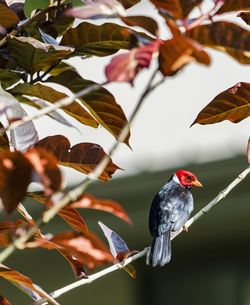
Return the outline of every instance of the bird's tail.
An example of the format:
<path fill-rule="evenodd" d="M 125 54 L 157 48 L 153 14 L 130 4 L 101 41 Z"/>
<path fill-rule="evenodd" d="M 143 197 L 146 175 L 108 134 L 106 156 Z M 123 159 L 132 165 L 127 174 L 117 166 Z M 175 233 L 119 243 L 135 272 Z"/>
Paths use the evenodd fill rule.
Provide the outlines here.
<path fill-rule="evenodd" d="M 147 255 L 147 259 L 146 263 L 151 266 L 154 267 L 158 265 L 162 267 L 163 266 L 169 262 L 171 258 L 171 245 L 170 234 L 170 230 L 159 236 L 154 237 L 153 240 L 149 254 Z"/>

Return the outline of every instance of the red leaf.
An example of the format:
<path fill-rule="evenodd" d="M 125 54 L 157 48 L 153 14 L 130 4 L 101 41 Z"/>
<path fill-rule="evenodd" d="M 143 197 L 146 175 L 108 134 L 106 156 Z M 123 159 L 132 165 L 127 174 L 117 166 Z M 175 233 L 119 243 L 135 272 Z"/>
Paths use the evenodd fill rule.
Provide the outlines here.
<path fill-rule="evenodd" d="M 86 224 L 83 218 L 82 217 L 73 207 L 69 206 L 66 206 L 61 209 L 60 210 L 57 214 L 67 222 L 71 227 L 77 231 L 84 233 L 88 232 L 88 229 Z M 52 205 L 50 201 L 46 198 L 45 198 L 41 192 L 34 192 L 32 193 L 27 193 L 27 196 L 30 197 L 39 202 L 46 205 L 46 206 L 51 207 Z"/>
<path fill-rule="evenodd" d="M 112 200 L 106 199 L 102 199 L 96 198 L 88 194 L 84 194 L 76 201 L 71 203 L 70 206 L 74 208 L 84 208 L 100 210 L 111 213 L 116 216 L 122 219 L 128 223 L 131 224 L 131 220 L 128 215 L 120 204 Z"/>
<path fill-rule="evenodd" d="M 250 138 L 249 136 L 247 147 L 247 157 L 248 163 L 250 166 Z"/>
<path fill-rule="evenodd" d="M 41 147 L 54 154 L 55 157 L 59 160 L 61 165 L 73 168 L 79 171 L 87 174 L 91 172 L 102 159 L 106 154 L 100 145 L 92 143 L 79 143 L 70 148 L 70 143 L 68 139 L 61 135 L 56 135 L 54 136 L 50 136 L 43 139 L 38 142 L 35 147 Z M 111 160 L 110 162 L 99 178 L 103 180 L 109 180 L 118 167 Z"/>
<path fill-rule="evenodd" d="M 113 57 L 110 63 L 106 66 L 105 71 L 106 76 L 108 81 L 125 82 L 129 82 L 132 84 L 134 79 L 141 69 L 149 67 L 153 54 L 157 52 L 161 44 L 161 41 L 157 39 L 147 45 L 137 48 L 132 49 L 131 51 L 125 54 L 121 54 Z"/>
<path fill-rule="evenodd" d="M 43 183 L 45 196 L 51 196 L 54 192 L 59 190 L 61 188 L 62 182 L 62 178 L 60 170 L 57 165 L 57 159 L 50 153 L 42 149 L 35 149 L 33 148 L 26 152 L 25 156 L 30 162 L 33 165 L 34 169 L 38 176 L 41 183 Z"/>
<path fill-rule="evenodd" d="M 5 210 L 9 213 L 13 212 L 19 203 L 24 197 L 26 193 L 27 188 L 31 181 L 32 167 L 31 163 L 19 152 L 16 151 L 14 152 L 5 151 L 0 154 L 0 196 Z"/>
<path fill-rule="evenodd" d="M 11 305 L 11 304 L 6 298 L 1 295 L 0 296 L 0 305 Z"/>

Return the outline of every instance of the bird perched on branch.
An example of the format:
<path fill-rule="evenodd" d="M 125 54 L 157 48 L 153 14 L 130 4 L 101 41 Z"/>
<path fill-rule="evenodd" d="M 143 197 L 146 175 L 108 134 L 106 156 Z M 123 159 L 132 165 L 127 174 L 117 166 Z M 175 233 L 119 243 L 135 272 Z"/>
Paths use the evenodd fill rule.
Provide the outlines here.
<path fill-rule="evenodd" d="M 160 190 L 153 199 L 150 210 L 149 219 L 149 227 L 151 235 L 153 238 L 150 251 L 147 256 L 147 264 L 154 267 L 158 265 L 163 266 L 169 262 L 171 258 L 171 232 L 177 231 L 183 227 L 185 228 L 185 224 L 193 210 L 193 197 L 190 191 L 192 186 L 201 187 L 202 185 L 193 173 L 183 170 L 178 170 Z"/>

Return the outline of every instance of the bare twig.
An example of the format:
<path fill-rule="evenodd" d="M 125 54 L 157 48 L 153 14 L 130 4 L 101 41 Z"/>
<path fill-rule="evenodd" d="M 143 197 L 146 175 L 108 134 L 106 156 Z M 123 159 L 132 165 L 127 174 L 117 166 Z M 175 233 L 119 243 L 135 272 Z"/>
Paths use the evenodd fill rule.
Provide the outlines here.
<path fill-rule="evenodd" d="M 121 263 L 115 264 L 101 271 L 89 276 L 87 279 L 82 279 L 70 284 L 51 293 L 51 296 L 55 299 L 68 292 L 76 288 L 84 285 L 89 284 L 98 279 L 108 274 L 124 267 L 134 261 L 147 255 L 150 248 L 148 247 L 133 256 L 126 259 Z M 223 190 L 210 202 L 196 214 L 186 222 L 185 227 L 187 228 L 191 226 L 191 225 L 203 216 L 210 211 L 210 209 L 216 205 L 230 193 L 238 184 L 244 180 L 246 176 L 250 173 L 250 166 L 247 168 Z M 182 229 L 172 235 L 171 238 L 172 239 L 176 238 L 183 230 Z M 38 305 L 46 304 L 46 301 L 41 299 L 34 304 Z"/>
<path fill-rule="evenodd" d="M 23 248 L 26 242 L 34 235 L 36 231 L 41 225 L 50 221 L 56 214 L 59 210 L 72 201 L 76 200 L 86 189 L 88 185 L 99 177 L 106 167 L 110 161 L 112 155 L 115 151 L 120 143 L 124 141 L 129 133 L 131 123 L 133 122 L 145 98 L 156 86 L 151 87 L 154 79 L 158 71 L 158 67 L 153 73 L 132 114 L 126 125 L 123 128 L 117 140 L 113 145 L 107 155 L 105 155 L 93 171 L 87 175 L 86 179 L 80 184 L 75 188 L 69 192 L 60 200 L 55 205 L 45 212 L 41 218 L 37 221 L 35 226 L 31 227 L 24 235 L 17 239 L 13 242 L 6 248 L 0 254 L 0 262 L 2 262 L 15 251 L 16 248 Z M 50 112 L 60 107 L 70 104 L 75 97 L 80 97 L 100 88 L 101 85 L 97 84 L 85 89 L 79 92 L 72 97 L 67 97 L 62 99 L 50 106 L 40 110 L 39 113 L 33 116 L 32 119 L 39 117 L 43 114 Z M 30 120 L 31 117 L 27 116 L 26 119 L 24 117 L 21 121 L 17 121 L 10 125 L 8 131 L 15 128 L 20 125 L 13 125 L 16 124 L 23 124 L 24 120 L 26 122 Z M 160 85 L 163 82 L 164 78 L 156 84 Z"/>

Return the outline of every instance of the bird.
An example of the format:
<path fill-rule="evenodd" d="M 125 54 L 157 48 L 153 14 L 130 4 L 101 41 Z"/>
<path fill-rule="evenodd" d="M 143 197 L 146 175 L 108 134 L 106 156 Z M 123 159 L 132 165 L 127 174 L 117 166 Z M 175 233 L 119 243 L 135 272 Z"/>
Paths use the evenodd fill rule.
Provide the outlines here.
<path fill-rule="evenodd" d="M 194 174 L 185 170 L 177 170 L 167 183 L 161 187 L 160 191 L 156 194 L 151 204 L 149 215 L 149 228 L 151 235 L 153 238 L 150 250 L 147 255 L 147 259 L 146 261 L 147 265 L 154 267 L 159 266 L 163 266 L 170 262 L 171 258 L 171 233 L 179 230 L 182 228 L 187 231 L 185 224 L 193 211 L 194 205 L 193 197 L 190 191 L 191 187 L 201 187 L 202 185 Z"/>

